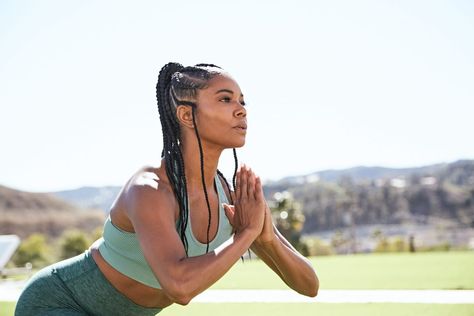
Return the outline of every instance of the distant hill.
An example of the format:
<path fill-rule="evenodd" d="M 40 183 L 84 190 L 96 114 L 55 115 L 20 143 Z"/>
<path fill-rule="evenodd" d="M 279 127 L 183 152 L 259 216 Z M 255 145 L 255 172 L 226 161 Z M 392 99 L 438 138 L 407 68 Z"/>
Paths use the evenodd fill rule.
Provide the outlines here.
<path fill-rule="evenodd" d="M 304 175 L 286 177 L 277 181 L 272 181 L 268 182 L 268 185 L 275 186 L 296 185 L 305 183 L 318 181 L 331 182 L 336 182 L 343 178 L 351 178 L 356 182 L 371 181 L 379 179 L 385 179 L 399 177 L 404 177 L 414 173 L 421 174 L 434 173 L 444 168 L 449 164 L 446 163 L 441 163 L 432 165 L 408 168 L 389 168 L 377 166 L 370 167 L 368 166 L 359 166 L 346 169 L 331 169 L 319 171 Z"/>
<path fill-rule="evenodd" d="M 268 184 L 265 188 L 266 195 L 271 198 L 275 192 L 288 191 L 292 193 L 296 201 L 301 202 L 306 219 L 304 230 L 307 233 L 318 231 L 338 229 L 353 225 L 395 224 L 416 223 L 423 225 L 441 226 L 447 224 L 456 227 L 474 227 L 474 160 L 461 160 L 456 162 L 416 168 L 404 169 L 374 168 L 360 167 L 337 171 L 329 171 L 316 173 L 306 176 L 287 178 L 280 181 Z"/>
<path fill-rule="evenodd" d="M 341 170 L 325 170 L 299 176 L 289 177 L 276 181 L 267 182 L 264 187 L 267 198 L 271 200 L 275 192 L 290 191 L 298 202 L 302 204 L 306 218 L 304 233 L 342 228 L 347 226 L 348 211 L 352 209 L 354 221 L 357 225 L 388 224 L 399 224 L 403 222 L 434 222 L 435 226 L 442 220 L 465 227 L 474 227 L 474 160 L 460 160 L 452 163 L 445 163 L 409 168 L 392 168 L 360 166 Z M 120 190 L 119 187 L 86 187 L 74 190 L 52 193 L 82 208 L 101 208 L 106 214 Z"/>
<path fill-rule="evenodd" d="M 107 213 L 108 213 L 109 209 L 116 197 L 120 191 L 121 187 L 115 186 L 107 186 L 103 187 L 83 187 L 76 189 L 72 190 L 60 191 L 50 193 L 73 204 L 80 207 L 85 208 L 90 208 L 99 209 Z"/>
<path fill-rule="evenodd" d="M 445 163 L 409 168 L 394 168 L 359 166 L 347 169 L 333 170 L 323 170 L 304 175 L 288 177 L 275 181 L 270 181 L 265 184 L 265 191 L 267 196 L 271 196 L 274 192 L 287 190 L 294 187 L 298 187 L 308 183 L 321 182 L 329 182 L 333 183 L 349 178 L 356 183 L 367 182 L 378 180 L 389 179 L 400 177 L 404 178 L 414 174 L 432 174 L 445 172 L 449 172 L 449 166 L 454 166 L 465 162 L 473 164 L 474 160 L 461 160 L 452 164 Z M 77 189 L 50 193 L 73 204 L 82 208 L 97 208 L 103 210 L 106 214 L 120 191 L 121 187 L 117 186 L 108 186 L 104 187 L 82 187 Z"/>
<path fill-rule="evenodd" d="M 41 193 L 32 193 L 17 190 L 0 185 L 0 234 L 16 234 L 23 238 L 33 233 L 43 233 L 52 237 L 57 237 L 65 230 L 71 228 L 77 228 L 85 230 L 92 230 L 99 226 L 103 225 L 104 215 L 100 210 L 95 209 L 83 209 L 59 198 L 51 194 Z"/>
<path fill-rule="evenodd" d="M 69 213 L 77 210 L 77 207 L 50 194 L 38 193 L 33 193 L 17 190 L 0 185 L 0 210 L 4 213 L 23 213 L 29 210 L 35 210 L 40 212 Z"/>

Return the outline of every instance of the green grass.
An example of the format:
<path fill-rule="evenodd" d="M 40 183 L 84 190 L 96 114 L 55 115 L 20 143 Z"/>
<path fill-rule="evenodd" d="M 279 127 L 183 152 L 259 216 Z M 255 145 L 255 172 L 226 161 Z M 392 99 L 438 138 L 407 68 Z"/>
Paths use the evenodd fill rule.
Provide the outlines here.
<path fill-rule="evenodd" d="M 308 304 L 280 303 L 276 304 L 254 303 L 210 304 L 192 303 L 187 306 L 172 305 L 157 315 L 162 316 L 175 316 L 182 315 L 205 316 L 211 315 L 242 316 L 259 316 L 263 315 L 280 316 L 296 315 L 294 316 L 317 315 L 358 316 L 378 316 L 382 315 L 387 316 L 445 316 L 449 315 L 456 316 L 474 316 L 474 305 L 455 305 L 427 304 L 332 304 L 324 303 Z"/>
<path fill-rule="evenodd" d="M 365 254 L 311 258 L 312 263 L 319 277 L 321 289 L 474 289 L 474 252 L 440 252 L 430 253 L 419 253 Z M 218 289 L 284 289 L 288 287 L 261 261 L 253 261 L 239 262 L 218 282 L 211 288 Z"/>
<path fill-rule="evenodd" d="M 272 304 L 262 303 L 238 303 L 214 304 L 192 303 L 186 306 L 173 305 L 163 310 L 158 316 L 177 316 L 182 315 L 205 316 L 211 315 L 242 316 L 259 316 L 263 315 L 280 316 L 288 316 L 297 313 L 298 316 L 311 315 L 365 316 L 377 316 L 381 315 L 388 316 L 417 316 L 421 315 L 426 316 L 474 316 L 474 304 L 408 304 L 339 304 L 317 303 L 313 304 L 303 303 L 276 303 Z M 13 316 L 15 303 L 5 302 L 0 302 L 0 315 L 5 316 Z"/>
<path fill-rule="evenodd" d="M 321 283 L 321 289 L 474 289 L 474 252 L 441 252 L 437 253 L 415 253 L 354 255 L 311 258 L 311 261 L 317 272 Z M 297 316 L 310 315 L 370 315 L 398 316 L 409 315 L 421 315 L 434 316 L 439 315 L 474 316 L 474 305 L 445 304 L 339 304 L 317 303 L 313 304 L 303 303 L 232 303 L 214 304 L 192 303 L 187 306 L 172 305 L 158 315 L 168 316 L 179 315 L 243 315 L 247 316 L 258 315 L 286 316 L 297 312 Z M 273 272 L 260 261 L 255 261 L 238 262 L 227 275 L 211 288 L 217 289 L 283 289 L 288 288 Z M 15 303 L 7 302 L 0 302 L 0 316 L 12 316 Z"/>
<path fill-rule="evenodd" d="M 0 302 L 0 315 L 5 316 L 10 316 L 14 314 L 14 308 L 16 304 L 15 302 Z"/>

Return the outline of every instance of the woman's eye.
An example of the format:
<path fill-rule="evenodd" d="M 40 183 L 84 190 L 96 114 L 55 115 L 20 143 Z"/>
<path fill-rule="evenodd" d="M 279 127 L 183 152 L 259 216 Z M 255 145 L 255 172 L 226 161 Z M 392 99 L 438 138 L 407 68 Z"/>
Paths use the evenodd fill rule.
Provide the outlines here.
<path fill-rule="evenodd" d="M 232 102 L 232 98 L 230 97 L 222 97 L 219 101 L 226 103 L 228 103 Z M 243 100 L 238 102 L 243 106 L 247 105 L 246 104 Z"/>

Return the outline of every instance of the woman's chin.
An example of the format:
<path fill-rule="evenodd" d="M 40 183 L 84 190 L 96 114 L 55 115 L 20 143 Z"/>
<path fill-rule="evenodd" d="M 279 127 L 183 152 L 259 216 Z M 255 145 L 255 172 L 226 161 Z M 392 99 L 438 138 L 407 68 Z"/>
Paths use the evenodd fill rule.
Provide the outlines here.
<path fill-rule="evenodd" d="M 234 142 L 227 147 L 227 148 L 231 149 L 229 148 L 240 148 L 244 146 L 245 144 L 245 138 L 243 141 L 235 142 Z"/>

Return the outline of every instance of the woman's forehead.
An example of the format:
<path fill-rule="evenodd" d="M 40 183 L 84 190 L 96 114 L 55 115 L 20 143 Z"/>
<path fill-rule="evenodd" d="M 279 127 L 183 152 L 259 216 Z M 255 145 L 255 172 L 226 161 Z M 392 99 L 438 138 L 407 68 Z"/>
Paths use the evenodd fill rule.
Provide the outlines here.
<path fill-rule="evenodd" d="M 234 93 L 238 94 L 242 94 L 241 90 L 237 82 L 227 73 L 221 73 L 213 77 L 208 83 L 208 87 L 203 90 L 207 90 L 207 92 L 214 93 L 223 89 L 232 91 Z"/>

